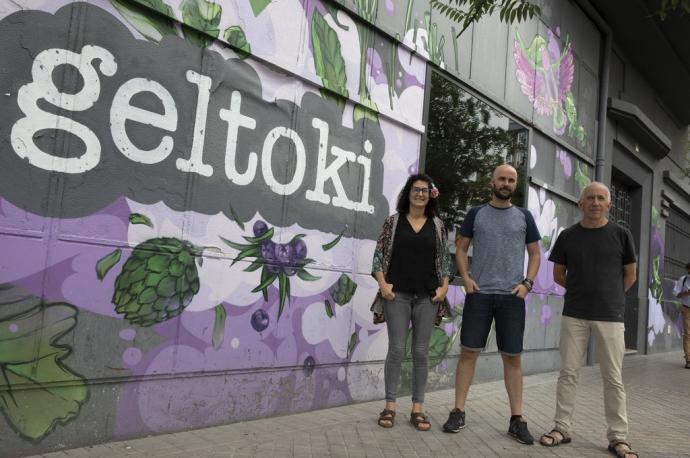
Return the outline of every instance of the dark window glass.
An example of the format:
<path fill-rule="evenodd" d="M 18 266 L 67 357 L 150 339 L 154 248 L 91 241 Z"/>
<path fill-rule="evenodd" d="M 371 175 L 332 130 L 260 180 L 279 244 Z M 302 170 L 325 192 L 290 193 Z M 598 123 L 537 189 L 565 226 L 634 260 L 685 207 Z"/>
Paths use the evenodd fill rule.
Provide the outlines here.
<path fill-rule="evenodd" d="M 666 221 L 665 232 L 664 267 L 664 276 L 669 279 L 676 280 L 686 273 L 685 264 L 690 262 L 690 218 L 686 215 L 675 208 L 671 207 Z"/>
<path fill-rule="evenodd" d="M 503 163 L 510 163 L 517 169 L 519 182 L 512 203 L 523 207 L 526 187 L 526 164 L 528 145 L 528 129 L 467 92 L 459 85 L 436 72 L 432 72 L 429 97 L 425 161 L 425 170 L 436 182 L 440 191 L 439 203 L 442 217 L 451 231 L 459 227 L 469 207 L 487 202 L 490 198 L 490 181 L 493 168 Z"/>

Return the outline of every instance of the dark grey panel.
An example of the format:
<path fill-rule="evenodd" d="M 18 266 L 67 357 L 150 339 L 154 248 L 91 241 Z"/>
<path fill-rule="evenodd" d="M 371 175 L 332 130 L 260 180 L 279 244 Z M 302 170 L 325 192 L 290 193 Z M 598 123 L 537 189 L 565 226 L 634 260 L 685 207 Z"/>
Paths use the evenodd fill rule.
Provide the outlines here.
<path fill-rule="evenodd" d="M 507 54 L 506 59 L 505 100 L 507 105 L 513 110 L 527 119 L 532 120 L 534 113 L 534 107 L 532 102 L 530 101 L 529 96 L 534 94 L 534 88 L 524 84 L 521 84 L 520 80 L 524 73 L 528 73 L 528 78 L 534 79 L 536 72 L 535 67 L 531 66 L 519 65 L 524 62 L 520 57 L 523 52 L 522 47 L 525 45 L 524 40 L 531 40 L 536 34 L 538 30 L 538 21 L 531 21 L 518 24 L 511 25 L 509 29 Z"/>
<path fill-rule="evenodd" d="M 506 24 L 501 22 L 497 13 L 489 17 L 484 18 L 475 27 L 473 32 L 472 57 L 470 78 L 483 90 L 487 90 L 492 98 L 496 97 L 502 100 L 504 97 L 506 66 L 505 56 L 507 51 L 507 40 L 508 28 Z"/>
<path fill-rule="evenodd" d="M 580 8 L 571 1 L 563 1 L 563 11 L 560 30 L 562 40 L 569 39 L 577 53 L 581 58 L 583 63 L 589 67 L 596 74 L 598 74 L 601 35 L 595 25 L 591 22 Z"/>
<path fill-rule="evenodd" d="M 532 154 L 536 154 L 536 163 L 530 174 L 552 187 L 577 198 L 581 189 L 593 178 L 593 168 L 573 154 L 547 137 L 536 132 L 533 132 L 532 144 L 534 148 Z"/>

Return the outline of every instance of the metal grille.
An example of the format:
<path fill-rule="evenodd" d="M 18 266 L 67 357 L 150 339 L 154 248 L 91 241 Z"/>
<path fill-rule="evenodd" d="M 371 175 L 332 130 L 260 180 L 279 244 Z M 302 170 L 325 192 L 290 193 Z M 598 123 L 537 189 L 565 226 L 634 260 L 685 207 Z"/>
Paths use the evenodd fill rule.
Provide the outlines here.
<path fill-rule="evenodd" d="M 685 264 L 690 262 L 690 218 L 675 208 L 671 207 L 666 222 L 665 238 L 664 261 L 664 277 L 672 279 L 677 279 L 686 273 Z"/>
<path fill-rule="evenodd" d="M 630 229 L 631 227 L 631 193 L 629 187 L 619 183 L 612 183 L 610 188 L 611 194 L 612 206 L 608 217 L 620 225 Z"/>

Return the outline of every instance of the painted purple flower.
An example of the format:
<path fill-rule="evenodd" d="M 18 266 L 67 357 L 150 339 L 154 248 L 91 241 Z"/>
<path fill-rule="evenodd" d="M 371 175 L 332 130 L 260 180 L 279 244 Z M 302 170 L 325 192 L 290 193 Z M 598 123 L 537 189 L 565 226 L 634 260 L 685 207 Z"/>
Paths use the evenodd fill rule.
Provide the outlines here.
<path fill-rule="evenodd" d="M 570 180 L 572 176 L 572 160 L 564 150 L 557 150 L 557 156 L 563 167 L 564 173 L 566 180 Z"/>
<path fill-rule="evenodd" d="M 253 228 L 253 232 L 256 237 L 258 237 L 262 235 L 268 230 L 268 226 L 265 222 L 261 220 L 258 220 L 254 223 Z"/>
<path fill-rule="evenodd" d="M 376 85 L 377 84 L 387 84 L 387 78 L 385 70 L 383 64 L 382 60 L 378 52 L 373 48 L 369 48 L 367 52 L 367 66 L 370 67 L 370 73 Z"/>
<path fill-rule="evenodd" d="M 275 244 L 275 259 L 282 265 L 288 265 L 293 263 L 293 248 L 291 244 Z"/>

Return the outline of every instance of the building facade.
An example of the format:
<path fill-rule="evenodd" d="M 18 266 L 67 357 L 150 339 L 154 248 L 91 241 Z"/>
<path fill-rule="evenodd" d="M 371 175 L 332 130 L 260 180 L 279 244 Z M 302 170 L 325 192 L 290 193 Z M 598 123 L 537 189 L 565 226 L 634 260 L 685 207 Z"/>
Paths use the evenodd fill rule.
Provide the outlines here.
<path fill-rule="evenodd" d="M 533 213 L 541 234 L 542 265 L 527 303 L 525 373 L 555 370 L 563 290 L 553 282 L 547 254 L 560 231 L 578 220 L 579 191 L 595 178 L 612 185 L 612 218 L 631 229 L 639 255 L 638 281 L 629 293 L 626 311 L 626 345 L 637 352 L 680 351 L 681 327 L 679 307 L 669 289 L 690 259 L 690 189 L 686 159 L 690 116 L 690 49 L 684 44 L 685 17 L 654 18 L 645 2 L 576 1 L 543 1 L 541 17 L 509 26 L 492 15 L 462 31 L 423 1 L 399 0 L 176 0 L 0 1 L 0 411 L 0 446 L 14 456 L 382 398 L 387 337 L 384 325 L 373 325 L 369 308 L 378 287 L 370 274 L 373 250 L 384 218 L 395 211 L 397 196 L 409 174 L 424 170 L 437 181 L 445 221 L 452 233 L 470 206 L 486 200 L 491 169 L 504 161 L 516 165 L 522 183 L 515 200 Z M 430 348 L 430 387 L 450 388 L 457 360 L 464 294 L 456 278 L 448 296 L 455 314 L 434 330 Z M 476 377 L 487 381 L 503 374 L 492 337 Z M 402 382 L 409 385 L 411 364 L 404 365 Z"/>

